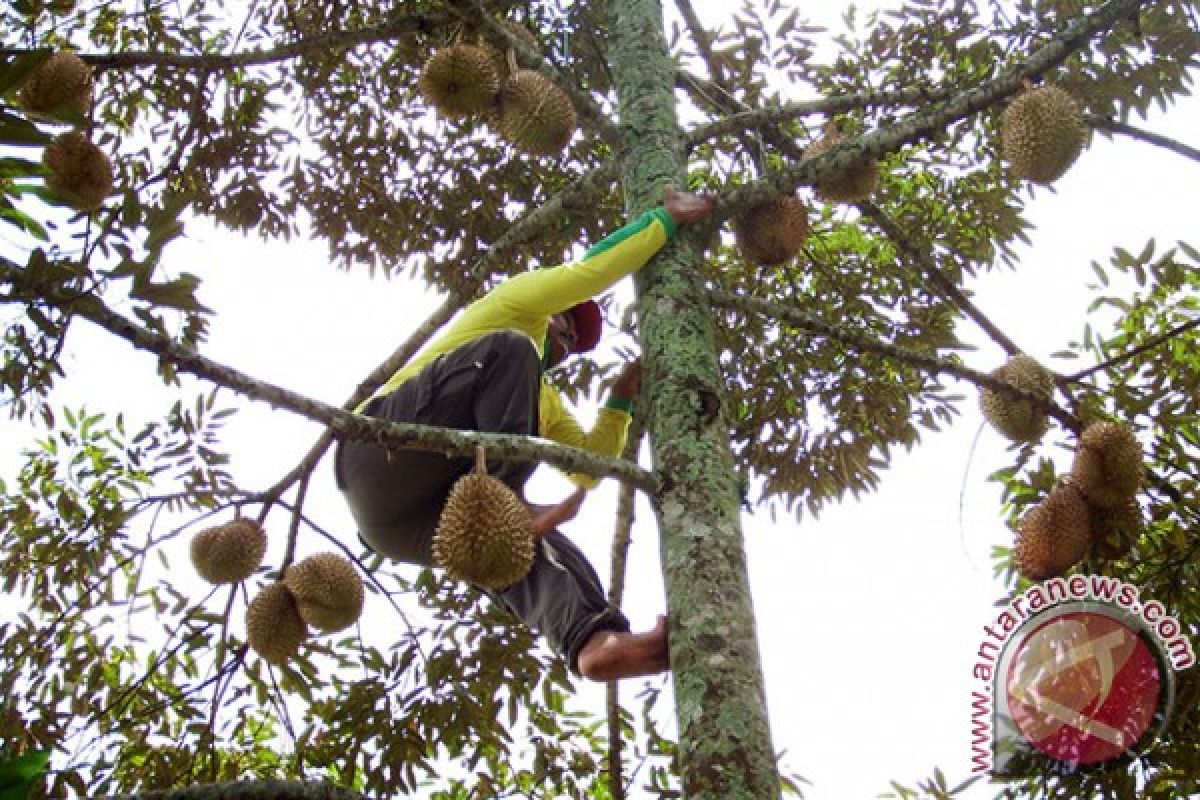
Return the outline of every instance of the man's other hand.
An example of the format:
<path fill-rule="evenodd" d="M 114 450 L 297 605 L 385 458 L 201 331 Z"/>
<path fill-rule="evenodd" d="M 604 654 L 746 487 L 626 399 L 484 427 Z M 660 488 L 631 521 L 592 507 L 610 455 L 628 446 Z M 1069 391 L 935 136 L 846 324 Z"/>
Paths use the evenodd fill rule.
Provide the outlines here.
<path fill-rule="evenodd" d="M 711 214 L 715 206 L 715 200 L 709 196 L 691 193 L 680 193 L 673 186 L 668 184 L 664 189 L 664 206 L 674 222 L 680 225 L 702 221 Z"/>
<path fill-rule="evenodd" d="M 611 394 L 614 398 L 631 402 L 639 393 L 642 376 L 642 364 L 640 359 L 634 359 L 624 365 L 611 386 Z"/>

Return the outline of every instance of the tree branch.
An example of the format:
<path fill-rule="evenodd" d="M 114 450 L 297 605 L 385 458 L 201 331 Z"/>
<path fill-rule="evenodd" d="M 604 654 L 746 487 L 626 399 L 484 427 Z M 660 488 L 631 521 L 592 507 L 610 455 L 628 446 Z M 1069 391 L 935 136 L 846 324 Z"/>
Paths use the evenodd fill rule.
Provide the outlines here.
<path fill-rule="evenodd" d="M 1200 150 L 1171 138 L 1135 127 L 1126 123 L 1114 119 L 1086 113 L 1084 117 L 1086 123 L 1094 129 L 1109 133 L 1119 133 L 1141 141 L 1161 147 L 1195 161 L 1200 161 Z"/>
<path fill-rule="evenodd" d="M 720 289 L 709 290 L 709 298 L 716 305 L 745 312 L 771 316 L 800 329 L 824 336 L 859 350 L 903 362 L 927 371 L 931 374 L 946 374 L 1029 403 L 1046 412 L 1072 431 L 1079 432 L 1082 428 L 1080 421 L 1068 412 L 1043 397 L 985 373 L 935 357 L 919 353 L 866 336 L 856 331 L 823 321 L 798 309 Z"/>
<path fill-rule="evenodd" d="M 215 71 L 276 63 L 293 59 L 315 50 L 359 45 L 393 40 L 414 33 L 435 31 L 445 22 L 431 15 L 407 14 L 384 24 L 361 29 L 331 32 L 272 48 L 248 50 L 240 53 L 187 55 L 178 53 L 136 51 L 102 54 L 79 54 L 82 60 L 101 70 L 144 67 L 168 67 L 186 70 Z M 31 53 L 35 50 L 22 48 L 2 48 L 0 56 L 11 57 Z"/>
<path fill-rule="evenodd" d="M 327 425 L 332 436 L 352 440 L 377 442 L 388 449 L 439 452 L 449 456 L 472 456 L 477 445 L 484 445 L 496 458 L 520 461 L 544 461 L 565 471 L 599 477 L 613 475 L 645 491 L 654 492 L 658 482 L 653 474 L 623 460 L 603 457 L 543 439 L 510 434 L 468 432 L 429 426 L 396 423 L 352 413 L 261 380 L 210 359 L 166 337 L 148 330 L 107 308 L 99 299 L 89 296 L 56 297 L 48 293 L 46 301 L 86 319 L 137 348 L 157 355 L 176 369 Z M 0 263 L 0 279 L 12 280 L 14 269 Z"/>
<path fill-rule="evenodd" d="M 926 105 L 944 100 L 960 90 L 956 87 L 945 87 L 938 89 L 927 89 L 923 87 L 888 91 L 877 91 L 854 93 L 808 101 L 768 106 L 758 109 L 744 109 L 714 122 L 693 129 L 687 136 L 687 144 L 692 145 L 717 137 L 813 114 L 833 114 L 880 105 Z M 708 92 L 705 81 L 681 71 L 678 83 L 684 89 L 691 83 Z M 716 86 L 712 91 L 720 91 Z"/>
<path fill-rule="evenodd" d="M 1149 0 L 1110 0 L 1093 13 L 1075 20 L 1065 30 L 999 77 L 983 86 L 959 92 L 925 110 L 913 113 L 884 128 L 846 139 L 823 153 L 782 169 L 763 179 L 722 195 L 713 218 L 714 224 L 775 194 L 792 192 L 797 186 L 818 183 L 868 158 L 880 158 L 906 145 L 917 142 L 995 104 L 1018 92 L 1024 81 L 1039 77 L 1065 61 L 1071 54 L 1085 46 L 1092 37 L 1135 12 Z"/>
<path fill-rule="evenodd" d="M 622 483 L 618 491 L 618 497 L 615 532 L 611 551 L 610 588 L 608 598 L 610 606 L 619 608 L 622 603 L 627 569 L 627 560 L 634 520 L 634 493 L 632 487 Z M 622 755 L 623 743 L 619 698 L 619 682 L 610 680 L 606 687 L 606 713 L 609 744 L 607 756 L 609 787 L 613 800 L 626 800 Z M 636 402 L 634 412 L 622 458 L 635 463 L 645 430 L 642 405 Z"/>
<path fill-rule="evenodd" d="M 1099 364 L 1063 378 L 1064 382 L 1077 383 L 1096 373 L 1101 372 L 1151 350 L 1172 339 L 1190 330 L 1200 327 L 1200 317 L 1181 324 L 1170 330 L 1151 339 L 1137 347 L 1117 355 Z"/>
<path fill-rule="evenodd" d="M 916 265 L 924 272 L 935 289 L 939 291 L 984 330 L 993 341 L 1003 348 L 1010 357 L 1023 352 L 1014 342 L 978 309 L 956 283 L 945 276 L 926 252 L 918 248 L 891 218 L 877 206 L 868 201 L 857 205 L 862 214 L 873 221 L 896 245 L 907 260 Z"/>
<path fill-rule="evenodd" d="M 328 783 L 312 783 L 296 781 L 257 780 L 225 783 L 200 784 L 180 789 L 156 790 L 133 794 L 111 796 L 100 800 L 364 800 L 366 795 Z"/>

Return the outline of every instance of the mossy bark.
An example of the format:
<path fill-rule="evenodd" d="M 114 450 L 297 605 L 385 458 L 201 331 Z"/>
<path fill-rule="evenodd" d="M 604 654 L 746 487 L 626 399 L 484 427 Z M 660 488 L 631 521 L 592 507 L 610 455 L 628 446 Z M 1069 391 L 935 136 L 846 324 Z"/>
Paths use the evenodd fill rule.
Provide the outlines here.
<path fill-rule="evenodd" d="M 740 504 L 722 401 L 723 392 L 714 343 L 712 316 L 697 265 L 704 251 L 698 232 L 685 229 L 637 276 L 639 330 L 645 366 L 644 394 L 655 469 L 661 484 L 656 500 L 668 604 L 683 787 L 686 798 L 778 798 L 781 786 L 774 763 L 739 514 Z M 660 202 L 663 185 L 684 183 L 683 136 L 676 117 L 673 91 L 674 69 L 663 34 L 662 9 L 656 0 L 616 0 L 613 4 L 615 33 L 610 57 L 619 98 L 623 183 L 630 217 Z"/>

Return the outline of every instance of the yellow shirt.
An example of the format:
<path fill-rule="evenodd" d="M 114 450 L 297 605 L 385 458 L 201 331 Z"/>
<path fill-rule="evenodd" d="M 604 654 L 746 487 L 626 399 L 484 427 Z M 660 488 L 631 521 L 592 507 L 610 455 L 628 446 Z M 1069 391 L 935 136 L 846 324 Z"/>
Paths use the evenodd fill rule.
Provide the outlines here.
<path fill-rule="evenodd" d="M 441 333 L 383 385 L 376 397 L 392 392 L 435 359 L 485 334 L 506 329 L 521 331 L 531 339 L 539 355 L 543 357 L 549 318 L 597 295 L 642 267 L 674 234 L 675 223 L 662 207 L 649 211 L 589 249 L 582 260 L 550 268 L 531 271 L 509 278 L 463 310 Z M 600 455 L 617 456 L 623 449 L 630 416 L 625 409 L 602 407 L 591 431 L 585 432 L 564 406 L 560 393 L 543 379 L 539 401 L 539 428 L 542 437 Z M 591 487 L 598 482 L 589 476 L 577 474 L 569 477 L 576 485 Z"/>

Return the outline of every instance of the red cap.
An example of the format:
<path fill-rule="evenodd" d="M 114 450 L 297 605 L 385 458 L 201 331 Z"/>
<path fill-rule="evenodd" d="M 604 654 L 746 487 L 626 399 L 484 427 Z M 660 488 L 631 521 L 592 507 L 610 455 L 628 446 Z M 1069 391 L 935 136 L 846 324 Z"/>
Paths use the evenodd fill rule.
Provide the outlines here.
<path fill-rule="evenodd" d="M 603 319 L 599 305 L 593 300 L 589 299 L 569 309 L 574 319 L 576 335 L 572 353 L 582 353 L 591 351 L 599 342 L 603 326 Z"/>

